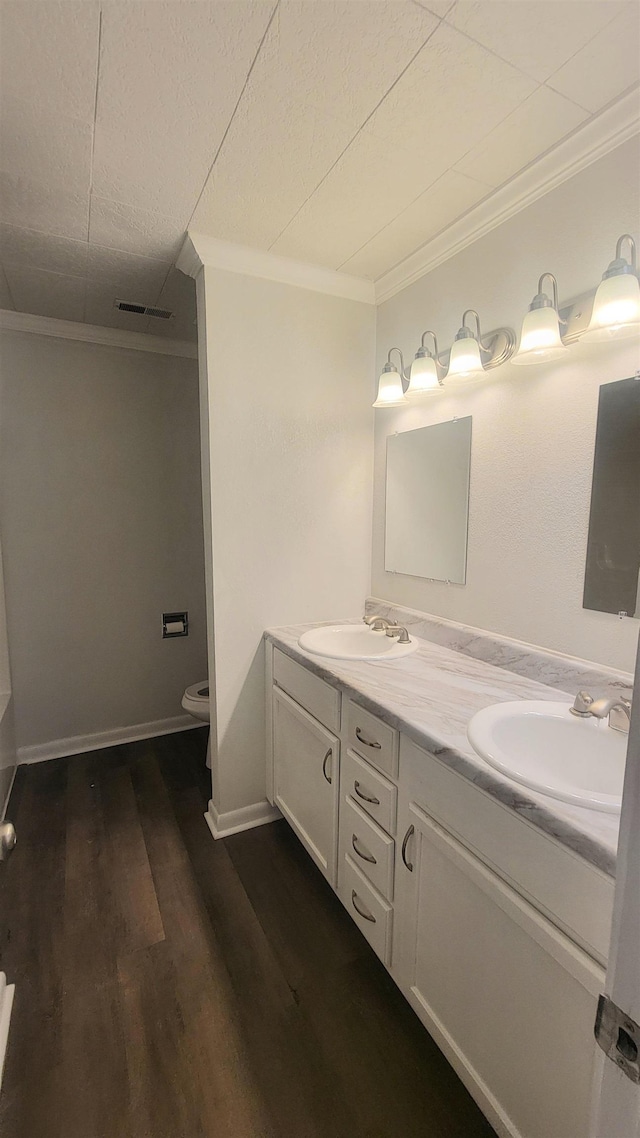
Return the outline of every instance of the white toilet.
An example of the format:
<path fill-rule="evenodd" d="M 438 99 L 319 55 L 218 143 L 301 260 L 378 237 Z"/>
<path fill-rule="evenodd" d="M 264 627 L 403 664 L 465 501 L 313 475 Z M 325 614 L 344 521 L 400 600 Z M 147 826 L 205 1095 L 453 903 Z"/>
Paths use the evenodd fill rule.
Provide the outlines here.
<path fill-rule="evenodd" d="M 210 711 L 209 686 L 208 681 L 205 680 L 190 686 L 185 690 L 182 700 L 182 708 L 199 721 L 210 723 Z M 207 749 L 207 766 L 211 768 L 210 745 L 210 739 Z"/>

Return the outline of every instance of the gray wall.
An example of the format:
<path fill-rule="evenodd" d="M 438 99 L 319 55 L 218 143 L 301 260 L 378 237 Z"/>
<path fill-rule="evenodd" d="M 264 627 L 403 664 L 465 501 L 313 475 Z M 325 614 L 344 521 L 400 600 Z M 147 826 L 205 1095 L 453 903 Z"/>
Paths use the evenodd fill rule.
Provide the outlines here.
<path fill-rule="evenodd" d="M 197 367 L 195 360 L 6 331 L 1 333 L 0 511 L 17 736 L 19 748 L 166 719 L 183 714 L 180 704 L 183 689 L 207 675 Z M 189 610 L 191 625 L 188 639 L 161 640 L 161 612 Z"/>

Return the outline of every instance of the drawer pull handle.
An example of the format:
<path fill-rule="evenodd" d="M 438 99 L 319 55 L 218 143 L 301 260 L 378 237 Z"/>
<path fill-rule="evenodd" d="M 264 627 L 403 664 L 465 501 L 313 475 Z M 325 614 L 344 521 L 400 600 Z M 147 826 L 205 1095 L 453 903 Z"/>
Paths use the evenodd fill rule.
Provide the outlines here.
<path fill-rule="evenodd" d="M 327 782 L 330 784 L 332 783 L 332 777 L 327 772 L 327 764 L 332 754 L 332 748 L 329 748 L 326 753 L 323 762 L 322 768 L 322 772 Z"/>
<path fill-rule="evenodd" d="M 352 890 L 352 897 L 351 895 L 352 904 L 357 913 L 364 919 L 373 923 L 376 923 L 376 918 L 371 913 L 364 911 L 358 906 L 356 902 L 357 894 L 355 890 Z"/>
<path fill-rule="evenodd" d="M 412 823 L 407 830 L 402 843 L 402 850 L 401 848 L 402 859 L 407 869 L 412 873 L 414 867 L 413 863 L 407 860 L 406 852 L 408 843 L 415 831 L 414 825 Z"/>
<path fill-rule="evenodd" d="M 358 840 L 356 834 L 352 834 L 352 846 L 355 853 L 363 860 L 369 863 L 376 865 L 378 860 L 372 855 L 363 853 L 358 847 L 357 842 Z"/>
<path fill-rule="evenodd" d="M 374 805 L 380 805 L 380 800 L 375 797 L 370 797 L 363 793 L 360 789 L 360 784 L 358 780 L 354 780 L 354 789 L 357 796 L 364 801 Z"/>
<path fill-rule="evenodd" d="M 356 738 L 364 745 L 371 748 L 377 749 L 381 749 L 381 744 L 376 741 L 371 741 L 365 738 L 361 731 L 360 727 L 356 727 L 355 732 Z"/>

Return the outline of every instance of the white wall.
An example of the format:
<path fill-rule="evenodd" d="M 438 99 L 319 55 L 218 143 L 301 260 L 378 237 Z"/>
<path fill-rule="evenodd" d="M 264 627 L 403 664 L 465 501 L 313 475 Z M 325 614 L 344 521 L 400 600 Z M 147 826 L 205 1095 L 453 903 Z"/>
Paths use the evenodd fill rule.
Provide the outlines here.
<path fill-rule="evenodd" d="M 617 346 L 573 345 L 567 362 L 527 368 L 507 364 L 476 388 L 438 396 L 414 408 L 376 412 L 372 592 L 378 597 L 632 672 L 639 621 L 582 609 L 582 597 L 599 384 L 631 376 L 640 364 L 637 345 L 628 341 Z M 558 278 L 561 303 L 595 286 L 614 253 L 617 236 L 627 231 L 639 236 L 638 147 L 635 139 L 599 161 L 379 307 L 377 329 L 377 372 L 385 361 L 388 348 L 399 344 L 411 361 L 424 328 L 434 328 L 443 347 L 451 343 L 467 306 L 478 309 L 484 330 L 507 324 L 518 330 L 543 270 L 553 271 Z M 450 419 L 454 415 L 473 415 L 469 542 L 466 586 L 455 586 L 384 572 L 385 445 L 388 434 Z"/>
<path fill-rule="evenodd" d="M 202 379 L 208 386 L 214 640 L 217 710 L 217 746 L 213 747 L 213 802 L 220 814 L 261 802 L 265 794 L 264 659 L 262 635 L 266 626 L 353 616 L 362 610 L 370 579 L 371 492 L 373 415 L 369 393 L 374 364 L 374 306 L 288 285 L 207 267 L 198 280 L 199 327 L 206 325 L 206 363 Z"/>
<path fill-rule="evenodd" d="M 2 549 L 0 545 L 0 820 L 3 819 L 8 797 L 13 780 L 16 762 L 16 755 L 13 699 L 12 695 L 3 575 Z"/>
<path fill-rule="evenodd" d="M 207 675 L 200 471 L 197 361 L 193 360 L 6 331 L 1 335 L 0 511 L 18 743 L 21 748 L 182 716 L 182 690 Z M 161 612 L 188 609 L 191 631 L 186 639 L 161 640 Z"/>

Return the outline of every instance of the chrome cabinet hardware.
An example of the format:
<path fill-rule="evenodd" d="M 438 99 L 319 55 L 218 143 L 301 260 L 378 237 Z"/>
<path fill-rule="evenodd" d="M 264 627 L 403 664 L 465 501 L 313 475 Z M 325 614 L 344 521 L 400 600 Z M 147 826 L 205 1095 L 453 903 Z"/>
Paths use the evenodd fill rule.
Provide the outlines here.
<path fill-rule="evenodd" d="M 410 839 L 415 832 L 415 828 L 412 823 L 407 830 L 402 843 L 401 853 L 403 861 L 407 869 L 412 873 L 414 866 L 412 862 L 408 861 L 406 854 L 407 846 Z"/>
<path fill-rule="evenodd" d="M 376 919 L 374 915 L 368 912 L 363 911 L 356 903 L 357 894 L 355 890 L 352 890 L 351 900 L 354 908 L 359 915 L 364 919 L 373 923 L 376 923 Z"/>
<path fill-rule="evenodd" d="M 332 755 L 332 748 L 329 748 L 326 753 L 323 761 L 322 770 L 324 776 L 327 782 L 330 784 L 332 783 L 332 776 L 327 774 L 327 763 Z"/>
<path fill-rule="evenodd" d="M 377 861 L 373 855 L 362 853 L 357 844 L 358 840 L 356 834 L 352 834 L 352 846 L 355 853 L 363 860 L 369 863 L 376 865 Z"/>
<path fill-rule="evenodd" d="M 360 784 L 358 780 L 354 780 L 354 789 L 357 796 L 364 801 L 374 805 L 380 805 L 380 800 L 375 797 L 370 797 L 363 793 L 360 789 Z"/>
<path fill-rule="evenodd" d="M 360 728 L 356 726 L 355 732 L 356 738 L 364 745 L 371 748 L 377 749 L 381 749 L 381 744 L 376 741 L 371 741 L 365 738 L 362 733 Z"/>

